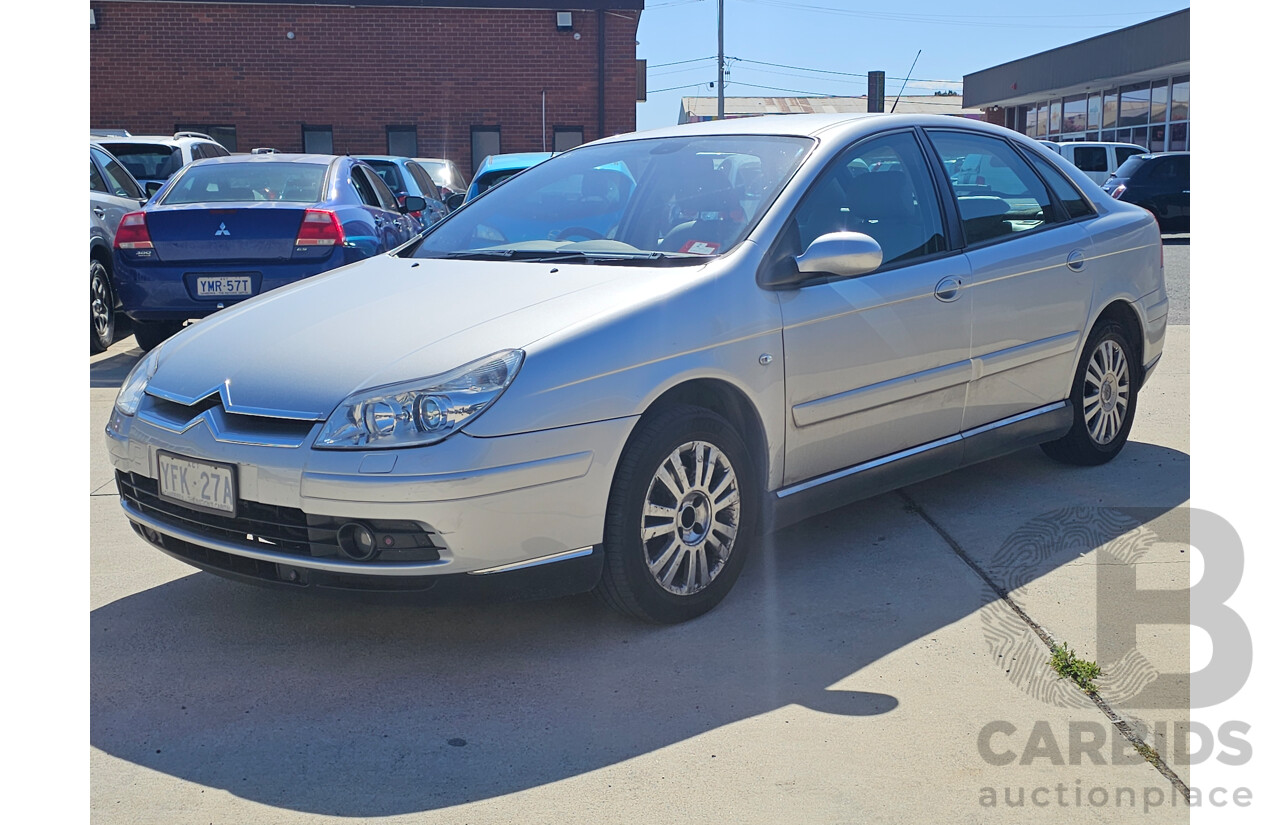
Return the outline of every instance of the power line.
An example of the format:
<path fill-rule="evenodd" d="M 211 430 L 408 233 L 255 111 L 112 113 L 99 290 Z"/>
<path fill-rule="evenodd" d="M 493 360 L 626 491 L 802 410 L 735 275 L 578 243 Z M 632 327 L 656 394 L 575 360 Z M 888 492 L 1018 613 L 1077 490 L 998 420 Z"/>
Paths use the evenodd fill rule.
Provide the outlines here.
<path fill-rule="evenodd" d="M 868 75 L 866 73 L 844 72 L 760 61 L 734 57 L 730 59 L 744 63 L 790 69 L 816 73 L 861 78 L 865 79 Z M 954 80 L 931 80 L 918 78 L 915 82 L 926 83 L 962 85 L 962 81 Z M 885 77 L 889 80 L 905 80 L 908 78 L 898 77 Z"/>
<path fill-rule="evenodd" d="M 960 16 L 934 15 L 917 15 L 895 12 L 870 12 L 801 3 L 790 3 L 777 0 L 742 0 L 762 5 L 787 9 L 862 18 L 881 21 L 902 22 L 917 24 L 937 24 L 951 26 L 971 26 L 991 28 L 1086 29 L 1114 29 L 1115 25 L 1048 24 L 1026 23 L 1005 23 L 996 21 L 1016 17 L 1011 15 L 989 16 L 965 15 Z M 1134 12 L 1130 14 L 1113 13 L 1113 16 L 1136 16 L 1150 14 L 1165 14 L 1171 12 Z M 1021 16 L 1032 20 L 1054 17 L 1068 18 L 1072 15 L 1055 16 Z M 1086 18 L 1096 18 L 1104 15 L 1077 15 Z"/>
<path fill-rule="evenodd" d="M 665 63 L 648 65 L 648 68 L 660 68 L 670 66 L 680 65 L 715 59 L 715 55 L 709 55 L 709 56 Z"/>

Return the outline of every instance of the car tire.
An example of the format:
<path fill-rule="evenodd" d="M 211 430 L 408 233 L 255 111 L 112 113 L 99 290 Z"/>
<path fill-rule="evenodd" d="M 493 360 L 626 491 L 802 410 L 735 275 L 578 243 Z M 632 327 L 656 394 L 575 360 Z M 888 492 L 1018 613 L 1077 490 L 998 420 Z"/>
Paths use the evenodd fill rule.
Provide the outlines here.
<path fill-rule="evenodd" d="M 704 408 L 680 405 L 642 416 L 619 462 L 606 510 L 603 573 L 595 592 L 610 608 L 655 624 L 676 624 L 704 614 L 723 600 L 739 576 L 755 538 L 759 504 L 753 467 L 743 440 L 723 417 Z"/>
<path fill-rule="evenodd" d="M 1077 368 L 1070 399 L 1074 414 L 1073 426 L 1065 437 L 1041 445 L 1044 452 L 1054 459 L 1064 463 L 1087 466 L 1104 464 L 1114 458 L 1126 443 L 1135 418 L 1139 379 L 1137 359 L 1123 327 L 1115 321 L 1104 321 L 1095 328 L 1087 340 L 1082 359 Z"/>
<path fill-rule="evenodd" d="M 179 331 L 183 325 L 182 321 L 136 321 L 132 324 L 136 341 L 139 348 L 145 352 L 149 351 Z"/>
<path fill-rule="evenodd" d="M 108 271 L 99 260 L 91 258 L 90 271 L 91 304 L 90 337 L 90 353 L 100 353 L 109 348 L 114 341 L 116 328 L 115 298 Z"/>

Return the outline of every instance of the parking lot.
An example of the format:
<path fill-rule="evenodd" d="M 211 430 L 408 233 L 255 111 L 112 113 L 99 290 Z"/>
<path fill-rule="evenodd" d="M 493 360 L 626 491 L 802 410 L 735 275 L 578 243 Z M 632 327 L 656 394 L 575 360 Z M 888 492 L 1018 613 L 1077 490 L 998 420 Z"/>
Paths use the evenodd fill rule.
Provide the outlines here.
<path fill-rule="evenodd" d="M 1189 585 L 1190 551 L 1176 539 L 1177 511 L 1189 498 L 1189 236 L 1165 236 L 1164 258 L 1172 311 L 1163 361 L 1142 394 L 1129 444 L 1115 462 L 1096 468 L 1063 467 L 1032 449 L 837 510 L 767 537 L 724 605 L 679 627 L 655 627 L 624 620 L 586 596 L 544 602 L 418 606 L 351 602 L 281 593 L 232 583 L 169 559 L 134 536 L 120 510 L 101 435 L 119 383 L 141 353 L 128 336 L 91 360 L 91 803 L 94 822 L 303 822 L 338 817 L 413 822 L 868 822 L 1189 821 L 1188 808 L 1168 772 L 1190 786 L 1195 778 L 1151 732 L 1187 719 L 1186 678 L 1138 706 L 1126 666 L 1112 668 L 1099 650 L 1099 606 L 1139 622 L 1100 566 L 1114 564 L 1115 547 L 1136 536 L 1143 550 L 1126 558 L 1141 589 L 1178 591 Z M 1056 541 L 1036 559 L 1010 565 L 1010 537 L 1070 513 L 1096 526 L 1100 514 L 1123 514 L 1122 530 L 1084 530 L 1098 542 Z M 1160 674 L 1183 674 L 1190 659 L 1189 628 L 1138 626 L 1139 658 Z M 1058 682 L 1039 632 L 1104 665 L 1097 705 Z M 1125 733 L 1142 734 L 1160 755 L 1148 762 Z"/>

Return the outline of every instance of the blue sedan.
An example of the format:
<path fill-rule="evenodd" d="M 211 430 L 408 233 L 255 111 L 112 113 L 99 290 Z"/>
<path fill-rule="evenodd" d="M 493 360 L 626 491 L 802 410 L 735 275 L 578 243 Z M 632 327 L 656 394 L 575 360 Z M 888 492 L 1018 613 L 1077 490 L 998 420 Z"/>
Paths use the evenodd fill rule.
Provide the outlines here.
<path fill-rule="evenodd" d="M 199 318 L 255 295 L 398 247 L 422 233 L 422 224 L 410 214 L 426 207 L 421 198 L 409 197 L 401 204 L 370 165 L 349 157 L 275 154 L 218 158 L 193 162 L 174 175 L 143 209 L 124 216 L 117 231 L 114 250 L 116 286 L 124 314 L 131 318 L 138 346 L 147 351 L 177 331 L 187 319 Z"/>

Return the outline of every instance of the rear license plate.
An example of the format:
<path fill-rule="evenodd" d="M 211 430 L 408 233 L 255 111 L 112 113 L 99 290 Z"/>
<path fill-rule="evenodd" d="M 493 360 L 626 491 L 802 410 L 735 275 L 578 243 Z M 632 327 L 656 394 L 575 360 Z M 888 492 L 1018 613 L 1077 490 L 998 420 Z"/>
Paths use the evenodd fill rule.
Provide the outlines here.
<path fill-rule="evenodd" d="M 157 455 L 159 474 L 159 493 L 162 498 L 192 506 L 197 509 L 234 516 L 236 509 L 236 493 L 234 465 L 191 459 L 159 451 Z"/>
<path fill-rule="evenodd" d="M 208 276 L 196 278 L 197 296 L 202 298 L 233 297 L 252 295 L 252 280 L 250 276 L 242 275 L 240 276 Z"/>

